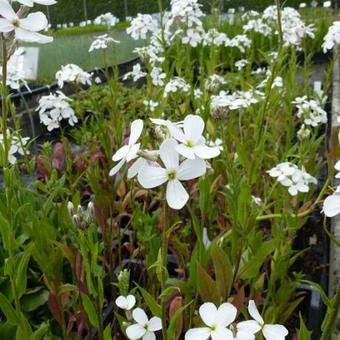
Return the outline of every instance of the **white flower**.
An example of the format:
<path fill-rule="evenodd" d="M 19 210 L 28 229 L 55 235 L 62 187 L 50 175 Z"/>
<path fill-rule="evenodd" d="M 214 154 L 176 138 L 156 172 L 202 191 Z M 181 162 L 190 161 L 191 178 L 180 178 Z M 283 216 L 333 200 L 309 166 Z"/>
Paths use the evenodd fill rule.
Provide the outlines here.
<path fill-rule="evenodd" d="M 165 86 L 164 91 L 164 97 L 168 97 L 166 96 L 170 93 L 175 93 L 181 90 L 182 91 L 187 94 L 190 90 L 190 85 L 186 83 L 186 82 L 183 78 L 177 77 L 175 77 L 169 81 Z"/>
<path fill-rule="evenodd" d="M 340 186 L 338 186 L 334 194 L 329 196 L 324 200 L 323 207 L 323 213 L 328 217 L 333 217 L 339 214 L 340 214 Z"/>
<path fill-rule="evenodd" d="M 78 84 L 87 85 L 91 85 L 92 83 L 91 78 L 91 74 L 88 73 L 83 70 L 78 66 L 74 64 L 68 64 L 66 65 L 61 67 L 61 71 L 60 69 L 56 74 L 56 78 L 58 82 L 58 86 L 61 88 L 63 87 L 65 82 L 74 82 Z"/>
<path fill-rule="evenodd" d="M 267 172 L 270 176 L 275 178 L 284 186 L 288 187 L 289 193 L 293 196 L 297 195 L 298 191 L 304 193 L 309 191 L 309 184 L 316 184 L 317 180 L 309 174 L 305 172 L 304 167 L 300 170 L 296 165 L 289 162 L 285 162 L 279 164 L 275 167 L 268 171 Z"/>
<path fill-rule="evenodd" d="M 326 8 L 327 8 L 331 7 L 332 3 L 331 1 L 326 1 L 323 3 L 323 7 Z"/>
<path fill-rule="evenodd" d="M 250 333 L 256 333 L 262 330 L 263 335 L 266 340 L 284 340 L 288 334 L 288 330 L 284 326 L 277 324 L 265 324 L 263 319 L 259 313 L 254 301 L 250 299 L 248 307 L 248 311 L 251 316 L 254 320 L 244 321 L 237 324 L 237 330 L 244 331 Z"/>
<path fill-rule="evenodd" d="M 155 110 L 159 105 L 159 103 L 152 100 L 144 100 L 143 103 L 150 112 L 154 112 Z"/>
<path fill-rule="evenodd" d="M 14 31 L 15 35 L 15 39 L 19 41 L 41 43 L 48 43 L 53 41 L 53 37 L 49 37 L 36 32 L 42 31 L 47 28 L 48 22 L 46 16 L 41 12 L 30 13 L 26 18 L 19 18 L 19 17 L 8 2 L 4 0 L 0 0 L 0 14 L 3 18 L 0 18 L 0 32 L 7 33 Z"/>
<path fill-rule="evenodd" d="M 166 73 L 164 73 L 162 69 L 158 67 L 153 67 L 150 74 L 152 81 L 153 85 L 158 86 L 164 86 L 164 81 L 166 77 Z"/>
<path fill-rule="evenodd" d="M 240 59 L 242 60 L 237 60 L 239 61 L 235 62 L 235 67 L 239 70 L 243 69 L 248 63 L 249 62 L 245 59 Z"/>
<path fill-rule="evenodd" d="M 185 119 L 184 118 L 183 130 L 179 128 L 173 124 L 169 124 L 168 127 L 171 134 L 175 139 L 182 144 L 176 145 L 176 151 L 184 157 L 190 159 L 195 159 L 196 157 L 204 159 L 210 159 L 216 157 L 221 153 L 218 147 L 210 147 L 205 144 L 205 138 L 203 137 L 203 133 L 205 125 L 203 120 L 200 116 L 194 115 L 187 115 Z"/>
<path fill-rule="evenodd" d="M 149 340 L 156 340 L 155 334 L 153 333 L 162 329 L 162 325 L 160 317 L 153 317 L 149 320 L 145 312 L 140 308 L 135 308 L 132 313 L 133 318 L 136 322 L 136 324 L 131 325 L 127 327 L 126 332 L 129 339 L 134 340 L 138 339 Z"/>
<path fill-rule="evenodd" d="M 20 136 L 16 133 L 11 133 L 10 130 L 7 130 L 7 139 L 9 142 L 10 146 L 8 152 L 8 162 L 13 165 L 17 162 L 17 154 L 22 155 L 24 155 L 26 151 L 26 153 L 29 153 L 28 150 L 25 150 L 24 149 L 30 139 L 29 137 L 22 137 Z M 0 143 L 4 148 L 4 136 L 1 132 L 0 135 Z"/>
<path fill-rule="evenodd" d="M 135 65 L 134 66 L 132 71 L 125 74 L 123 78 L 123 80 L 127 80 L 128 78 L 132 78 L 134 82 L 135 82 L 144 77 L 146 77 L 147 73 L 142 71 L 141 65 L 139 63 Z"/>
<path fill-rule="evenodd" d="M 324 38 L 322 48 L 323 46 L 323 52 L 325 53 L 329 50 L 331 50 L 337 45 L 340 43 L 340 21 L 334 21 L 332 25 L 329 28 L 327 33 Z"/>
<path fill-rule="evenodd" d="M 328 120 L 327 117 L 327 113 L 316 100 L 308 100 L 306 96 L 302 97 L 298 97 L 291 103 L 295 104 L 298 110 L 297 113 L 297 118 L 304 118 L 304 124 L 308 126 L 316 127 L 322 124 L 326 124 Z"/>
<path fill-rule="evenodd" d="M 209 302 L 203 304 L 199 309 L 200 316 L 206 327 L 194 328 L 187 331 L 185 335 L 185 340 L 205 340 L 210 337 L 214 340 L 230 340 L 234 339 L 232 331 L 227 328 L 230 324 L 234 322 L 237 314 L 237 310 L 232 304 L 228 303 L 224 303 L 217 308 L 214 304 Z"/>
<path fill-rule="evenodd" d="M 92 43 L 90 47 L 89 52 L 91 52 L 95 50 L 102 49 L 104 50 L 108 48 L 108 47 L 111 43 L 115 43 L 119 44 L 120 42 L 114 39 L 107 34 L 103 34 L 105 35 L 98 36 Z"/>
<path fill-rule="evenodd" d="M 147 14 L 142 14 L 138 13 L 137 17 L 132 20 L 130 24 L 130 28 L 129 26 L 126 31 L 134 40 L 144 39 L 143 40 L 147 38 L 147 35 L 149 32 L 154 33 L 159 30 L 157 21 L 153 19 L 151 15 Z"/>
<path fill-rule="evenodd" d="M 116 300 L 115 302 L 118 307 L 125 310 L 129 311 L 130 310 L 135 306 L 136 300 L 134 296 L 133 295 L 132 295 L 125 296 L 119 296 Z"/>
<path fill-rule="evenodd" d="M 166 195 L 166 199 L 169 205 L 173 209 L 182 209 L 189 199 L 189 196 L 180 181 L 185 181 L 197 178 L 205 174 L 206 170 L 206 165 L 204 160 L 197 158 L 193 160 L 189 159 L 185 160 L 179 165 L 179 153 L 176 151 L 177 143 L 174 139 L 167 139 L 160 145 L 160 157 L 165 167 L 165 168 L 153 165 L 145 165 L 138 174 L 138 181 L 146 189 L 154 188 L 167 182 Z"/>
<path fill-rule="evenodd" d="M 111 27 L 115 26 L 119 21 L 120 20 L 111 13 L 109 11 L 108 13 L 100 15 L 94 20 L 94 24 L 97 25 L 101 25 Z"/>
<path fill-rule="evenodd" d="M 136 120 L 131 123 L 131 130 L 128 145 L 125 145 L 122 147 L 113 155 L 112 160 L 116 162 L 119 161 L 119 163 L 113 168 L 111 170 L 109 174 L 110 176 L 114 176 L 122 167 L 125 163 L 135 159 L 140 148 L 140 143 L 137 142 L 141 135 L 143 128 L 143 121 L 139 119 Z"/>
<path fill-rule="evenodd" d="M 69 125 L 74 126 L 74 124 L 78 122 L 78 118 L 76 116 L 74 111 L 70 105 L 71 99 L 66 96 L 58 90 L 56 94 L 51 94 L 48 96 L 43 96 L 39 101 L 39 105 L 36 111 L 39 111 L 40 120 L 47 128 L 49 132 L 60 127 L 60 122 L 64 119 L 68 119 Z"/>

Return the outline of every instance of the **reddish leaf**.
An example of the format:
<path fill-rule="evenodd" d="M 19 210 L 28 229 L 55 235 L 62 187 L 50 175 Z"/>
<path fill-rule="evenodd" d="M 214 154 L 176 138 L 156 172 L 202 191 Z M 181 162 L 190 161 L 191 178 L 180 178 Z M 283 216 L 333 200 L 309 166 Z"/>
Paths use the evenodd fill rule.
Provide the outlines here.
<path fill-rule="evenodd" d="M 49 178 L 51 174 L 50 168 L 49 165 L 49 161 L 47 157 L 42 155 L 38 155 L 36 158 L 36 162 L 38 177 L 41 178 Z"/>
<path fill-rule="evenodd" d="M 65 160 L 64 145 L 61 143 L 57 143 L 54 148 L 54 153 L 52 161 L 52 167 L 59 172 L 63 172 L 62 171 L 65 167 Z"/>
<path fill-rule="evenodd" d="M 56 295 L 49 293 L 48 300 L 48 305 L 51 312 L 54 317 L 58 323 L 62 326 L 63 326 L 63 319 L 62 314 L 63 312 L 61 311 L 59 306 L 58 303 Z"/>

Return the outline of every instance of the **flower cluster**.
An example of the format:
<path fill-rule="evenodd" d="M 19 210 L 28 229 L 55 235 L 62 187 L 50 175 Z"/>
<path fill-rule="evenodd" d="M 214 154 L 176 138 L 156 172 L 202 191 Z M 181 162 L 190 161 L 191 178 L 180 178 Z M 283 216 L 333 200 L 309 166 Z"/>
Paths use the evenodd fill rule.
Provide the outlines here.
<path fill-rule="evenodd" d="M 68 119 L 69 125 L 74 126 L 78 121 L 74 111 L 70 105 L 71 99 L 66 96 L 58 90 L 56 94 L 51 94 L 47 96 L 43 96 L 39 101 L 39 105 L 36 111 L 39 111 L 40 120 L 47 128 L 49 132 L 60 127 L 60 122 L 64 119 Z"/>
<path fill-rule="evenodd" d="M 153 19 L 151 15 L 138 13 L 137 17 L 132 20 L 129 27 L 126 30 L 129 35 L 135 40 L 143 39 L 144 41 L 147 37 L 148 33 L 155 33 L 155 31 L 159 31 L 159 29 L 157 21 Z"/>
<path fill-rule="evenodd" d="M 305 125 L 315 127 L 320 126 L 318 125 L 327 123 L 327 113 L 320 105 L 320 103 L 315 100 L 310 100 L 305 96 L 303 97 L 297 97 L 293 102 L 297 108 L 297 117 L 302 118 Z"/>
<path fill-rule="evenodd" d="M 112 27 L 118 24 L 119 21 L 120 20 L 111 13 L 109 12 L 104 14 L 103 14 L 94 19 L 94 24 L 97 25 L 101 25 L 105 26 Z"/>
<path fill-rule="evenodd" d="M 143 127 L 143 121 L 139 120 L 135 120 L 131 126 L 131 132 L 128 144 L 119 149 L 114 155 L 112 160 L 119 163 L 109 172 L 111 176 L 115 175 L 123 166 L 127 162 L 135 160 L 134 164 L 129 168 L 128 177 L 131 178 L 137 176 L 138 181 L 142 187 L 149 189 L 157 187 L 163 184 L 167 183 L 166 194 L 166 199 L 170 207 L 174 209 L 182 209 L 189 199 L 189 196 L 181 182 L 191 180 L 203 176 L 206 172 L 207 167 L 206 160 L 214 158 L 220 154 L 220 150 L 217 146 L 211 147 L 207 145 L 203 133 L 205 124 L 201 117 L 194 115 L 188 115 L 181 124 L 171 122 L 162 120 L 153 120 L 153 122 L 166 128 L 167 132 L 164 136 L 165 138 L 160 146 L 159 151 L 141 151 L 138 141 L 142 133 Z M 158 154 L 163 166 L 157 162 Z"/>
<path fill-rule="evenodd" d="M 275 167 L 268 171 L 267 171 L 270 176 L 276 178 L 278 182 L 280 182 L 283 186 L 288 187 L 288 191 L 292 196 L 296 196 L 300 192 L 304 193 L 309 192 L 309 184 L 317 184 L 317 180 L 312 176 L 305 171 L 304 168 L 300 169 L 294 164 L 289 162 L 285 162 L 279 164 Z"/>
<path fill-rule="evenodd" d="M 22 137 L 16 133 L 11 133 L 10 130 L 7 130 L 7 140 L 8 140 L 10 144 L 8 152 L 8 162 L 13 165 L 17 162 L 17 154 L 21 155 L 22 156 L 28 153 L 28 151 L 23 149 L 28 143 L 30 139 L 29 137 Z M 1 132 L 0 137 L 0 143 L 4 148 L 4 137 L 5 137 Z"/>
<path fill-rule="evenodd" d="M 167 97 L 169 93 L 176 93 L 179 91 L 183 91 L 181 92 L 187 93 L 189 92 L 191 88 L 189 84 L 182 78 L 178 77 L 175 77 L 172 79 L 165 85 L 164 90 L 164 97 Z"/>
<path fill-rule="evenodd" d="M 147 73 L 143 71 L 141 66 L 138 62 L 138 64 L 134 65 L 132 71 L 127 73 L 123 76 L 123 80 L 128 80 L 126 79 L 132 78 L 133 81 L 136 82 L 140 79 L 146 77 Z"/>
<path fill-rule="evenodd" d="M 327 33 L 324 38 L 322 47 L 325 54 L 328 50 L 331 50 L 337 45 L 340 43 L 340 21 L 335 21 L 330 27 Z"/>
<path fill-rule="evenodd" d="M 77 84 L 88 85 L 90 86 L 92 83 L 92 78 L 91 74 L 88 73 L 81 69 L 78 65 L 72 64 L 67 64 L 66 66 L 62 66 L 60 70 L 56 73 L 56 78 L 58 82 L 58 87 L 63 88 L 65 82 L 73 82 Z"/>
<path fill-rule="evenodd" d="M 266 324 L 260 314 L 254 301 L 250 299 L 248 306 L 248 312 L 253 319 L 239 322 L 236 324 L 234 323 L 238 312 L 236 308 L 230 303 L 223 303 L 218 308 L 212 303 L 208 302 L 203 304 L 199 309 L 200 316 L 205 326 L 188 330 L 185 335 L 185 340 L 205 340 L 211 337 L 211 339 L 235 340 L 255 340 L 255 335 L 261 331 L 266 340 L 284 340 L 288 334 L 288 330 L 284 326 L 277 324 Z"/>
<path fill-rule="evenodd" d="M 67 208 L 70 216 L 74 225 L 78 228 L 83 229 L 85 229 L 93 222 L 95 214 L 95 210 L 93 202 L 89 202 L 87 206 L 87 208 L 85 208 L 80 205 L 78 205 L 76 210 L 72 202 L 68 202 Z"/>
<path fill-rule="evenodd" d="M 91 52 L 95 50 L 105 50 L 113 43 L 119 44 L 121 42 L 114 39 L 107 34 L 103 34 L 105 35 L 98 36 L 92 43 L 90 47 L 89 52 Z"/>
<path fill-rule="evenodd" d="M 227 91 L 222 91 L 217 95 L 211 97 L 211 111 L 212 115 L 220 114 L 226 111 L 231 110 L 236 110 L 245 109 L 252 105 L 257 103 L 263 98 L 263 94 L 258 91 L 255 92 L 250 90 L 248 91 L 238 91 L 229 95 Z"/>

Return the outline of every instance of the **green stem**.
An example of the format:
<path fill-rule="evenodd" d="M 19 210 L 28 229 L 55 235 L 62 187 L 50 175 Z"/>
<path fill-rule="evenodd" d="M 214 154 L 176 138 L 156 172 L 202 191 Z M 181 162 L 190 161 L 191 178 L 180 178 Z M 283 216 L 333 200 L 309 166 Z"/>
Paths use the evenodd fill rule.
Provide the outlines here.
<path fill-rule="evenodd" d="M 277 14 L 278 27 L 279 37 L 279 51 L 281 51 L 284 42 L 283 39 L 282 21 L 281 20 L 281 11 L 280 0 L 276 0 Z"/>
<path fill-rule="evenodd" d="M 168 231 L 170 223 L 169 209 L 165 200 L 163 209 L 164 213 L 163 217 L 164 221 L 163 220 L 162 241 L 161 247 L 162 267 L 162 274 L 161 289 L 163 293 L 166 285 L 167 275 L 168 252 Z M 167 340 L 167 334 L 166 311 L 166 297 L 163 297 L 161 301 L 162 307 L 162 313 L 161 317 L 162 321 L 162 330 L 163 340 Z"/>
<path fill-rule="evenodd" d="M 305 217 L 312 213 L 323 197 L 325 192 L 327 189 L 330 182 L 331 177 L 328 177 L 324 185 L 317 198 L 310 208 L 303 212 L 299 214 L 291 214 L 292 217 L 301 218 Z M 260 221 L 277 218 L 282 218 L 284 214 L 277 213 L 276 214 L 272 214 L 259 216 L 256 217 L 256 221 Z"/>
<path fill-rule="evenodd" d="M 7 58 L 8 60 L 7 51 L 7 46 L 6 41 L 3 37 L 2 40 L 2 57 L 3 61 L 2 66 L 2 88 L 1 92 L 2 102 L 2 124 L 1 128 L 3 136 L 4 154 L 5 152 L 4 162 L 3 167 L 7 167 L 8 163 L 9 145 L 8 137 L 7 132 L 7 127 L 8 105 L 7 98 L 8 94 L 7 83 Z"/>
<path fill-rule="evenodd" d="M 328 340 L 333 338 L 331 337 L 335 335 L 336 322 L 339 315 L 340 309 L 340 280 L 338 283 L 337 291 L 335 295 L 333 305 L 330 314 L 329 320 L 327 324 L 320 340 Z"/>

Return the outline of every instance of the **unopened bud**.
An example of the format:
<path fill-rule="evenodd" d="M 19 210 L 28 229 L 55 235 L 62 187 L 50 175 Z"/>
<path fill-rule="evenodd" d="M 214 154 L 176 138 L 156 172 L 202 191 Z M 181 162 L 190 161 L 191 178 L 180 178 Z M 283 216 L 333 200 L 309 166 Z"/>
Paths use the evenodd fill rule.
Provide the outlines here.
<path fill-rule="evenodd" d="M 68 212 L 71 217 L 73 217 L 74 213 L 74 206 L 72 202 L 70 200 L 67 205 Z"/>

